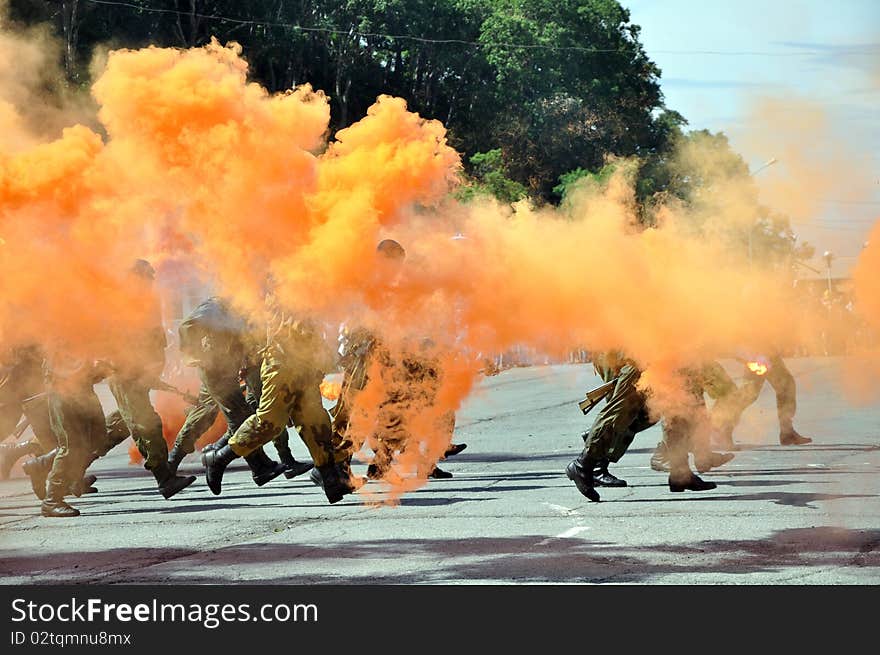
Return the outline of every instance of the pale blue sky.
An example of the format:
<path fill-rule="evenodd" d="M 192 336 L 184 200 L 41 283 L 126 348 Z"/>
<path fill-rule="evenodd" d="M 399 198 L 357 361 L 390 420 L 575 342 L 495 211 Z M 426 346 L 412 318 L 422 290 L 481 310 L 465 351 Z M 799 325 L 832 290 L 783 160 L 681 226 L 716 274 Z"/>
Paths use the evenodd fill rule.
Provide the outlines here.
<path fill-rule="evenodd" d="M 751 104 L 759 97 L 805 97 L 819 104 L 828 115 L 834 144 L 810 144 L 816 150 L 826 146 L 845 150 L 854 167 L 870 181 L 871 186 L 864 195 L 841 202 L 831 196 L 816 215 L 799 217 L 799 236 L 817 247 L 820 254 L 827 247 L 840 256 L 836 268 L 842 273 L 852 264 L 875 218 L 880 218 L 880 16 L 880 0 L 620 0 L 631 12 L 632 21 L 642 27 L 641 39 L 649 56 L 662 68 L 661 83 L 667 106 L 684 114 L 691 128 L 725 132 L 753 169 L 780 153 L 766 151 L 754 138 L 757 131 L 749 117 Z M 759 179 L 786 174 L 781 156 L 779 163 L 760 172 Z"/>

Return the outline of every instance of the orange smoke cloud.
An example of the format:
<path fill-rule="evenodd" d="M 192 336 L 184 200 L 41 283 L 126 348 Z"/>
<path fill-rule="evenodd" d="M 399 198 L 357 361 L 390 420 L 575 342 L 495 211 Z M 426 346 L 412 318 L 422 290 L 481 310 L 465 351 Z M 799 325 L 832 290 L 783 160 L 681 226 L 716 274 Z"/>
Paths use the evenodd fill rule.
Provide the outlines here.
<path fill-rule="evenodd" d="M 0 274 L 16 286 L 0 300 L 0 339 L 59 337 L 92 345 L 98 337 L 111 343 L 140 319 L 137 300 L 118 274 L 134 256 L 185 257 L 211 277 L 215 289 L 258 322 L 264 308 L 263 291 L 268 274 L 283 307 L 330 324 L 344 321 L 374 329 L 396 358 L 417 342 L 439 370 L 427 388 L 408 390 L 413 402 L 396 404 L 410 443 L 396 459 L 396 493 L 421 485 L 451 440 L 446 417 L 457 410 L 477 379 L 482 357 L 521 344 L 555 355 L 574 348 L 624 351 L 644 368 L 643 384 L 651 387 L 653 410 L 661 415 L 689 405 L 680 370 L 739 351 L 774 352 L 797 343 L 807 326 L 791 327 L 794 302 L 788 274 L 753 266 L 731 250 L 719 230 L 694 231 L 740 195 L 732 182 L 718 198 L 704 198 L 694 211 L 671 205 L 658 210 L 658 227 L 638 231 L 632 180 L 624 168 L 604 188 L 583 189 L 563 211 L 483 202 L 462 206 L 448 197 L 460 171 L 460 156 L 447 145 L 444 127 L 408 111 L 402 99 L 381 96 L 362 120 L 343 130 L 328 144 L 329 103 L 323 93 L 304 86 L 275 96 L 249 81 L 239 46 L 214 43 L 192 50 L 151 48 L 112 52 L 93 90 L 107 142 L 82 125 L 68 129 L 59 140 L 0 157 Z M 351 429 L 363 442 L 372 439 L 395 392 L 393 383 L 376 371 L 357 399 Z M 386 236 L 399 240 L 408 251 L 404 268 L 393 275 L 381 264 L 375 245 Z M 740 203 L 753 212 L 753 198 Z M 68 317 L 72 299 L 79 311 Z M 467 238 L 449 239 L 458 230 Z M 28 320 L 13 320 L 23 310 Z"/>

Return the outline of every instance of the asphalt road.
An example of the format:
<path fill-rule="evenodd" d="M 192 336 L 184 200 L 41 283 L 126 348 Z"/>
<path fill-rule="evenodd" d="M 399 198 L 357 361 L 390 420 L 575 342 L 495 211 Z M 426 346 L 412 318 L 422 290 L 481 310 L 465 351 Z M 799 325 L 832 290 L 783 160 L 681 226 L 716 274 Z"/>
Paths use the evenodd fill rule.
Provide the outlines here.
<path fill-rule="evenodd" d="M 332 507 L 307 479 L 278 480 L 258 489 L 238 464 L 224 477 L 224 494 L 214 498 L 202 478 L 171 501 L 161 499 L 148 472 L 128 464 L 127 443 L 93 466 L 101 492 L 75 501 L 84 514 L 75 520 L 52 520 L 39 517 L 38 504 L 19 468 L 0 487 L 0 580 L 4 583 L 530 583 L 534 582 L 880 584 L 880 392 L 869 405 L 853 406 L 844 396 L 840 377 L 848 362 L 824 358 L 789 361 L 799 383 L 798 430 L 816 439 L 814 445 L 784 448 L 778 445 L 774 395 L 768 385 L 734 435 L 743 446 L 731 464 L 705 477 L 719 484 L 714 492 L 671 494 L 664 475 L 649 470 L 649 456 L 659 437 L 659 426 L 638 436 L 630 452 L 612 470 L 630 482 L 629 488 L 604 490 L 601 504 L 589 504 L 563 474 L 564 465 L 579 451 L 580 433 L 589 424 L 574 404 L 596 380 L 589 365 L 519 368 L 485 380 L 460 413 L 455 441 L 468 443 L 468 449 L 444 465 L 456 477 L 434 482 L 404 497 L 399 506 L 367 506 L 356 496 Z M 190 457 L 181 468 L 202 475 L 197 458 Z M 304 445 L 292 439 L 296 455 L 305 456 Z"/>

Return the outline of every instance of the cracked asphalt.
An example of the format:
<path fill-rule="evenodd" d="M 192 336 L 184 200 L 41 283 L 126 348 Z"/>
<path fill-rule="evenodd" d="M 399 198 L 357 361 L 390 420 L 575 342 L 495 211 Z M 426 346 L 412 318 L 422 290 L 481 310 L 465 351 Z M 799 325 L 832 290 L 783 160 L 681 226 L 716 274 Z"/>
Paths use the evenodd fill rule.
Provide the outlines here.
<path fill-rule="evenodd" d="M 160 498 L 147 471 L 128 464 L 127 443 L 93 466 L 100 492 L 74 501 L 84 515 L 72 520 L 45 520 L 20 468 L 0 484 L 0 581 L 6 584 L 87 583 L 455 583 L 574 583 L 585 582 L 706 584 L 880 584 L 880 390 L 874 390 L 873 404 L 852 404 L 843 393 L 842 375 L 853 362 L 835 358 L 788 359 L 799 385 L 797 429 L 816 440 L 810 447 L 778 446 L 774 395 L 768 384 L 734 435 L 741 447 L 732 463 L 705 476 L 719 484 L 714 492 L 670 494 L 664 475 L 649 469 L 650 454 L 659 437 L 659 426 L 637 436 L 631 451 L 611 470 L 631 483 L 627 489 L 604 489 L 602 503 L 590 504 L 565 477 L 564 466 L 579 450 L 581 433 L 589 424 L 575 404 L 597 380 L 588 364 L 513 369 L 485 380 L 459 414 L 455 441 L 469 444 L 465 451 L 444 465 L 455 477 L 433 482 L 403 497 L 398 506 L 374 506 L 359 495 L 331 507 L 308 479 L 277 480 L 258 489 L 245 469 L 236 464 L 225 476 L 223 494 L 215 498 L 206 487 L 197 457 L 187 458 L 181 469 L 201 476 L 195 484 L 168 502 Z M 292 439 L 295 455 L 306 458 L 305 446 Z M 382 497 L 377 484 L 368 484 L 371 497 Z M 725 363 L 735 377 L 739 371 L 734 363 Z M 101 391 L 109 409 L 113 402 Z"/>

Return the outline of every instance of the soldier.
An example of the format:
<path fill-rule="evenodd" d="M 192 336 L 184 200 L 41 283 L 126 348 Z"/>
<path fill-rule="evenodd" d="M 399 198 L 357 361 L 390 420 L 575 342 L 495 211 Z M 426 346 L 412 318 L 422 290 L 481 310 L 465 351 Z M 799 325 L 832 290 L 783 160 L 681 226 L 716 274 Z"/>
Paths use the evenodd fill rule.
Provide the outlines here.
<path fill-rule="evenodd" d="M 268 321 L 267 342 L 262 351 L 260 375 L 262 389 L 257 410 L 241 424 L 225 445 L 205 453 L 206 475 L 209 487 L 216 496 L 220 493 L 223 473 L 228 465 L 236 458 L 250 455 L 274 438 L 292 421 L 309 450 L 323 482 L 324 491 L 330 503 L 335 503 L 355 490 L 346 469 L 348 453 L 334 449 L 329 415 L 322 405 L 319 385 L 332 360 L 322 339 L 311 322 L 294 319 L 276 306 L 270 295 L 267 300 L 270 317 Z"/>
<path fill-rule="evenodd" d="M 739 422 L 744 411 L 757 400 L 763 387 L 765 380 L 769 382 L 776 395 L 777 413 L 780 431 L 779 442 L 784 446 L 809 444 L 813 439 L 800 435 L 793 427 L 793 419 L 797 408 L 796 398 L 797 392 L 795 378 L 787 368 L 781 356 L 777 354 L 768 358 L 760 357 L 755 362 L 746 362 L 744 369 L 744 381 L 737 390 L 732 380 L 724 387 L 724 395 L 716 404 L 712 412 L 713 420 L 719 427 L 719 444 L 727 450 L 736 449 L 732 436 L 734 428 Z"/>
<path fill-rule="evenodd" d="M 50 418 L 52 429 L 57 441 L 57 450 L 51 453 L 51 466 L 47 479 L 40 513 L 46 517 L 74 517 L 80 515 L 80 511 L 66 503 L 64 499 L 74 482 L 82 479 L 93 449 L 104 436 L 106 428 L 103 410 L 93 387 L 110 372 L 109 364 L 71 355 L 57 349 L 47 358 L 46 367 Z"/>
<path fill-rule="evenodd" d="M 597 371 L 606 382 L 614 381 L 614 386 L 607 403 L 599 413 L 586 439 L 582 453 L 566 467 L 566 473 L 582 494 L 594 502 L 599 502 L 600 497 L 595 488 L 594 471 L 604 459 L 614 463 L 623 456 L 637 433 L 652 426 L 657 422 L 649 415 L 646 393 L 636 388 L 641 372 L 632 361 L 625 358 L 621 353 L 611 352 L 597 357 L 594 362 Z M 684 417 L 669 416 L 668 421 L 671 469 L 668 482 L 670 491 L 677 492 L 687 490 L 700 491 L 716 488 L 716 484 L 704 481 L 690 470 L 687 454 L 687 442 L 690 425 Z"/>
<path fill-rule="evenodd" d="M 194 451 L 196 441 L 213 423 L 218 413 L 222 412 L 227 424 L 227 432 L 217 443 L 206 446 L 205 451 L 222 447 L 246 419 L 256 411 L 255 406 L 260 390 L 249 388 L 250 403 L 241 390 L 240 375 L 248 353 L 246 320 L 234 314 L 222 299 L 213 296 L 195 308 L 179 327 L 181 353 L 188 358 L 190 365 L 197 366 L 201 382 L 197 404 L 190 410 L 169 454 L 169 466 L 176 471 L 183 458 Z M 311 469 L 313 464 L 297 462 L 289 449 L 286 424 L 273 442 L 282 460 L 281 464 L 272 461 L 260 447 L 245 458 L 252 472 L 253 479 L 259 487 L 282 474 L 290 479 Z M 245 376 L 251 379 L 251 386 L 259 384 L 258 370 L 256 376 L 245 371 Z"/>
<path fill-rule="evenodd" d="M 734 459 L 733 453 L 719 453 L 711 450 L 709 437 L 713 421 L 706 406 L 704 393 L 715 400 L 714 410 L 718 410 L 719 414 L 726 414 L 731 404 L 736 386 L 719 363 L 712 361 L 697 369 L 683 370 L 693 402 L 686 412 L 689 422 L 686 428 L 689 435 L 689 450 L 694 456 L 694 464 L 698 472 L 702 473 L 721 466 Z M 650 463 L 652 469 L 658 471 L 670 471 L 669 450 L 670 434 L 668 429 L 668 424 L 664 424 L 663 437 L 651 458 Z"/>
<path fill-rule="evenodd" d="M 38 346 L 30 345 L 10 348 L 0 363 L 0 435 L 4 438 L 15 431 L 19 437 L 28 424 L 33 431 L 35 439 L 0 446 L 0 479 L 8 478 L 12 468 L 19 459 L 27 455 L 40 455 L 56 448 L 56 441 L 51 429 L 43 369 L 43 355 Z M 27 425 L 18 423 L 23 414 Z"/>
<path fill-rule="evenodd" d="M 195 476 L 178 476 L 169 468 L 167 447 L 163 434 L 161 418 L 151 404 L 150 390 L 156 386 L 165 364 L 165 350 L 167 343 L 157 298 L 151 288 L 154 272 L 152 266 L 144 260 L 137 260 L 131 271 L 133 283 L 143 297 L 148 298 L 151 324 L 132 335 L 126 351 L 120 351 L 113 359 L 113 374 L 108 381 L 110 390 L 116 401 L 123 420 L 144 459 L 144 467 L 154 475 L 158 489 L 167 500 L 195 481 Z M 103 429 L 105 424 L 103 414 L 101 423 Z M 102 429 L 102 436 L 106 436 L 106 430 Z"/>
<path fill-rule="evenodd" d="M 331 410 L 335 442 L 350 450 L 354 447 L 347 434 L 350 421 L 350 413 L 356 397 L 367 385 L 369 369 L 374 362 L 380 375 L 386 378 L 386 388 L 394 387 L 380 408 L 380 429 L 368 438 L 376 456 L 368 467 L 367 478 L 382 479 L 388 471 L 396 451 L 402 452 L 409 438 L 409 432 L 405 425 L 403 406 L 417 404 L 426 406 L 432 403 L 438 382 L 439 373 L 436 363 L 420 352 L 421 348 L 409 348 L 402 361 L 394 358 L 376 334 L 362 327 L 344 331 L 340 363 L 344 372 L 341 391 L 337 403 Z M 377 244 L 383 278 L 394 280 L 398 277 L 406 255 L 404 248 L 396 240 L 386 239 Z M 450 444 L 443 456 L 443 460 L 466 449 L 466 444 L 452 444 L 451 439 L 455 423 L 454 413 L 450 413 L 441 418 L 441 429 L 450 434 Z M 436 479 L 452 478 L 452 474 L 435 466 L 427 476 Z M 318 475 L 313 471 L 312 479 L 318 485 Z"/>

